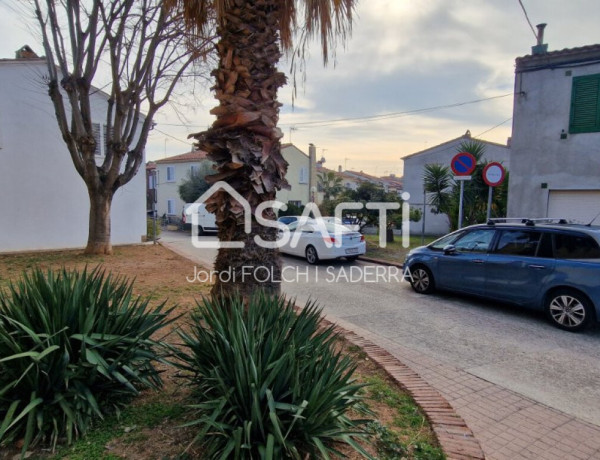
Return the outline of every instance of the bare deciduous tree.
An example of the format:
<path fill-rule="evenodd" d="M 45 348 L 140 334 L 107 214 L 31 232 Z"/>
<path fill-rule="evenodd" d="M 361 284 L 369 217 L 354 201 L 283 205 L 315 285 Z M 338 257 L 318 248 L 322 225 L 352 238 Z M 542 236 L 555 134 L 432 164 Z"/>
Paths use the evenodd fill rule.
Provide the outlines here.
<path fill-rule="evenodd" d="M 156 112 L 169 101 L 176 85 L 208 49 L 209 39 L 201 40 L 194 36 L 194 46 L 190 46 L 189 34 L 185 32 L 178 11 L 164 9 L 161 0 L 32 0 L 41 30 L 49 73 L 48 86 L 60 130 L 76 170 L 86 184 L 90 201 L 89 232 L 86 253 L 107 254 L 112 253 L 110 213 L 114 193 L 135 176 L 143 162 L 145 146 Z M 106 140 L 104 158 L 97 155 L 97 139 L 94 135 L 94 122 L 92 97 L 99 86 L 108 96 L 104 121 Z M 98 81 L 109 81 L 103 87 Z"/>

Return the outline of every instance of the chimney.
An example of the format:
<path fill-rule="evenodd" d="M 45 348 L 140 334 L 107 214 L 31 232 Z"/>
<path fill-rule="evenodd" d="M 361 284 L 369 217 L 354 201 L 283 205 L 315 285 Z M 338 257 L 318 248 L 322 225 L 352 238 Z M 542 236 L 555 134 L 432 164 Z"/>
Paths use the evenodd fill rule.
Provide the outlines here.
<path fill-rule="evenodd" d="M 543 23 L 537 25 L 537 44 L 532 47 L 532 55 L 539 55 L 546 54 L 548 49 L 548 45 L 543 43 L 544 39 L 544 30 L 547 24 Z"/>
<path fill-rule="evenodd" d="M 18 59 L 26 59 L 39 58 L 39 56 L 27 45 L 25 45 L 15 52 L 15 58 Z"/>

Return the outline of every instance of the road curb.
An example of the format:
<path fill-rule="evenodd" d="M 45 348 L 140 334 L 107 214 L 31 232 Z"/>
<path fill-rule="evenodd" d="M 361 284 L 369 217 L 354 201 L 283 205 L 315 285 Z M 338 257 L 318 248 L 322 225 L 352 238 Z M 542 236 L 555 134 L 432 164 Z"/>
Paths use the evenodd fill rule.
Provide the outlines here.
<path fill-rule="evenodd" d="M 384 349 L 353 331 L 349 331 L 335 322 L 335 320 L 323 318 L 322 322 L 335 327 L 336 331 L 352 344 L 361 348 L 371 360 L 380 366 L 385 372 L 392 379 L 412 397 L 426 415 L 448 460 L 486 460 L 480 444 L 462 417 L 458 415 L 454 409 L 443 396 L 415 372 Z"/>
<path fill-rule="evenodd" d="M 375 263 L 381 265 L 390 266 L 394 266 L 402 269 L 403 268 L 403 264 L 385 260 L 367 257 L 359 256 L 359 260 L 365 262 Z"/>

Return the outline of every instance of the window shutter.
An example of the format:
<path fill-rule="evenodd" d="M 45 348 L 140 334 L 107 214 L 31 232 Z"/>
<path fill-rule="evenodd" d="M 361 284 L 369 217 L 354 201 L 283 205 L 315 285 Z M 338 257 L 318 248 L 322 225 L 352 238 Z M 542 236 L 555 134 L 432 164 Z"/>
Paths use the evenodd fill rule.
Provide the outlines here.
<path fill-rule="evenodd" d="M 108 143 L 109 141 L 107 125 L 103 125 L 103 147 L 105 154 L 108 150 Z M 111 135 L 114 130 L 114 127 L 111 131 Z"/>
<path fill-rule="evenodd" d="M 101 125 L 98 123 L 92 123 L 92 129 L 95 142 L 95 147 L 94 154 L 98 156 L 102 155 L 101 138 Z"/>
<path fill-rule="evenodd" d="M 172 166 L 168 166 L 167 169 L 167 182 L 174 182 L 175 180 L 175 168 Z"/>
<path fill-rule="evenodd" d="M 573 78 L 573 82 L 571 104 L 571 113 L 569 131 L 571 133 L 577 133 L 596 132 L 600 131 L 600 74 Z"/>

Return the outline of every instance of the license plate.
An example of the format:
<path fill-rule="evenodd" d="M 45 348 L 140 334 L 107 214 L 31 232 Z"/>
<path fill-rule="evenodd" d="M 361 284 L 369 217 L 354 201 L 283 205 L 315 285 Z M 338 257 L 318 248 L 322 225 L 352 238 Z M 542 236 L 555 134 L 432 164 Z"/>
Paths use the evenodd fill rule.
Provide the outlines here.
<path fill-rule="evenodd" d="M 346 254 L 354 254 L 358 253 L 358 248 L 350 248 L 345 250 Z"/>

